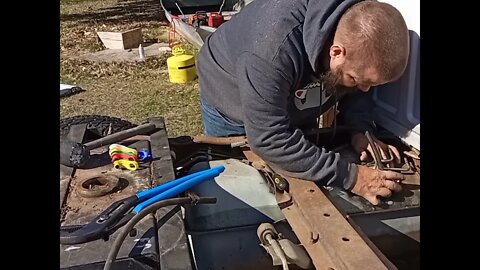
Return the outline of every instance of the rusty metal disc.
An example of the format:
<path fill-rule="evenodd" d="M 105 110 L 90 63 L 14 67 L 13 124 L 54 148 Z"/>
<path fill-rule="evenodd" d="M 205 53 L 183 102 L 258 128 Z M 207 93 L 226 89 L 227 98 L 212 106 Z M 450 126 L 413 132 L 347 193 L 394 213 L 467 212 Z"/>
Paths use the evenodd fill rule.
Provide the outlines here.
<path fill-rule="evenodd" d="M 114 190 L 117 186 L 119 182 L 119 178 L 113 175 L 103 174 L 97 176 L 85 179 L 81 181 L 77 184 L 77 192 L 80 196 L 88 198 L 96 197 L 100 197 L 108 194 Z"/>

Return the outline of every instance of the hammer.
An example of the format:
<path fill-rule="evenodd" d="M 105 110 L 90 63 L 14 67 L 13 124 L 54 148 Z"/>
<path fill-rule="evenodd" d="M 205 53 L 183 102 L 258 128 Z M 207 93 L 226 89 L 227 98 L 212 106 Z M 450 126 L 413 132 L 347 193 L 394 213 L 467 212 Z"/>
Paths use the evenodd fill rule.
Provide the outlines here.
<path fill-rule="evenodd" d="M 78 168 L 84 165 L 90 158 L 90 150 L 109 144 L 113 143 L 129 138 L 133 136 L 144 134 L 148 132 L 152 131 L 156 128 L 154 123 L 147 123 L 139 126 L 135 127 L 115 133 L 93 141 L 84 144 L 76 142 L 65 140 L 60 141 L 60 164 L 70 167 L 74 167 Z"/>

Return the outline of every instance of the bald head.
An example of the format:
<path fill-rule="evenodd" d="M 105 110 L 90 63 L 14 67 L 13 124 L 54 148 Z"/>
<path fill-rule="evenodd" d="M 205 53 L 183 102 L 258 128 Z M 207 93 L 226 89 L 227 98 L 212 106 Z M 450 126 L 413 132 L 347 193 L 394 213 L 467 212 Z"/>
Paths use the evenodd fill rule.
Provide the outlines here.
<path fill-rule="evenodd" d="M 356 4 L 349 8 L 341 18 L 337 27 L 334 38 L 334 44 L 342 46 L 344 50 L 345 62 L 359 69 L 372 69 L 376 70 L 380 81 L 387 82 L 393 81 L 399 78 L 403 73 L 407 65 L 409 52 L 409 38 L 408 29 L 404 19 L 399 11 L 391 5 L 386 3 L 368 0 Z"/>

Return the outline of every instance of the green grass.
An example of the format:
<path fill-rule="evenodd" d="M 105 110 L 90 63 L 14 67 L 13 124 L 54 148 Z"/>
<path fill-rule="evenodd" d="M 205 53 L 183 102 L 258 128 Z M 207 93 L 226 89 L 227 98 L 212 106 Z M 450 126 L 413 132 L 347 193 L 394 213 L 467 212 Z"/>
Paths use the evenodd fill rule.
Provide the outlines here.
<path fill-rule="evenodd" d="M 199 91 L 197 81 L 184 84 L 174 84 L 169 82 L 166 60 L 170 55 L 148 58 L 145 62 L 127 63 L 101 63 L 79 60 L 77 57 L 85 53 L 98 51 L 105 49 L 96 36 L 96 31 L 117 31 L 141 27 L 144 40 L 163 42 L 168 42 L 166 32 L 168 28 L 168 23 L 162 15 L 158 1 L 78 0 L 61 0 L 60 38 L 60 83 L 80 85 L 86 91 L 60 100 L 60 114 L 62 118 L 70 116 L 86 114 L 96 114 L 114 116 L 139 124 L 145 122 L 149 117 L 161 116 L 165 118 L 169 136 L 188 135 L 194 135 L 202 132 L 199 102 Z M 195 54 L 198 52 L 186 43 L 185 47 L 187 52 Z"/>

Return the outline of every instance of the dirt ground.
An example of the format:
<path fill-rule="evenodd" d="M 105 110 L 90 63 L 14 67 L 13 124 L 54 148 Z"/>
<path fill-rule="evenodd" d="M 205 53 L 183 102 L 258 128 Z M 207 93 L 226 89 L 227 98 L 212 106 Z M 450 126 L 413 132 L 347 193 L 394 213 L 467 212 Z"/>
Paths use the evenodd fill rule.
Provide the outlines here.
<path fill-rule="evenodd" d="M 96 31 L 121 31 L 141 27 L 145 43 L 168 43 L 168 22 L 164 17 L 159 0 L 60 0 L 60 83 L 76 85 L 86 90 L 82 92 L 60 100 L 60 118 L 85 114 L 96 114 L 114 116 L 139 124 L 145 122 L 149 117 L 160 116 L 165 117 L 169 136 L 188 135 L 194 135 L 202 132 L 199 102 L 198 80 L 184 84 L 174 84 L 169 82 L 166 60 L 170 55 L 169 53 L 148 57 L 146 61 L 140 62 L 102 62 L 79 59 L 82 54 L 97 52 L 105 49 L 103 45 L 97 36 Z M 186 45 L 187 51 L 192 54 L 196 53 L 191 46 Z"/>

